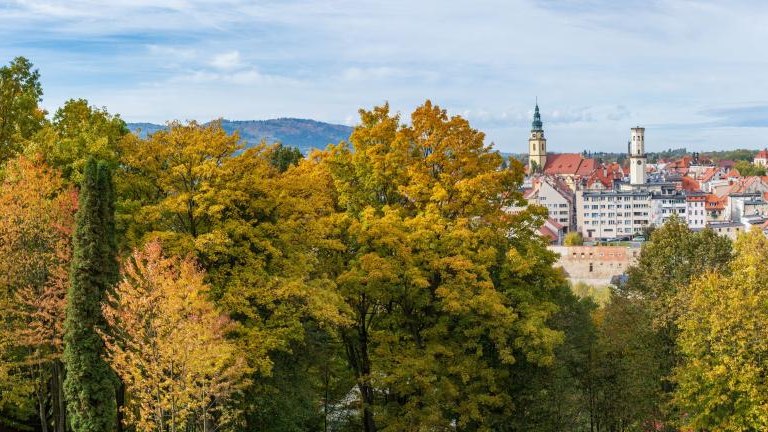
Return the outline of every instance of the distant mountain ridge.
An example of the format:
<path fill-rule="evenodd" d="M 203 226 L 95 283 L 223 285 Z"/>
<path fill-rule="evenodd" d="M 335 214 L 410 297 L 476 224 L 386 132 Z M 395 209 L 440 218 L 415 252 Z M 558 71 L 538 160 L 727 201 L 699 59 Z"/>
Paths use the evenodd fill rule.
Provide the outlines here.
<path fill-rule="evenodd" d="M 348 139 L 353 129 L 349 126 L 327 123 L 308 119 L 286 118 L 265 120 L 222 120 L 222 128 L 229 133 L 238 132 L 240 136 L 248 146 L 255 145 L 264 140 L 270 143 L 280 142 L 288 146 L 296 147 L 306 154 L 313 148 L 323 149 L 329 144 Z M 166 129 L 165 125 L 150 123 L 127 123 L 128 128 L 142 137 L 145 137 L 160 130 Z"/>

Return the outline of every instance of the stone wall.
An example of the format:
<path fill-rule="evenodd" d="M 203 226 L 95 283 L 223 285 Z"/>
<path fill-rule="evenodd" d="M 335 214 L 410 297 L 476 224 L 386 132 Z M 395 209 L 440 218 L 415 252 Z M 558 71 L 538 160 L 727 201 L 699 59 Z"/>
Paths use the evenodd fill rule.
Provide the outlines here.
<path fill-rule="evenodd" d="M 593 285 L 602 285 L 609 284 L 613 276 L 623 274 L 630 265 L 635 263 L 640 253 L 640 248 L 636 247 L 604 246 L 550 246 L 550 250 L 561 255 L 555 265 L 563 268 L 567 276 L 573 283 L 584 282 Z"/>

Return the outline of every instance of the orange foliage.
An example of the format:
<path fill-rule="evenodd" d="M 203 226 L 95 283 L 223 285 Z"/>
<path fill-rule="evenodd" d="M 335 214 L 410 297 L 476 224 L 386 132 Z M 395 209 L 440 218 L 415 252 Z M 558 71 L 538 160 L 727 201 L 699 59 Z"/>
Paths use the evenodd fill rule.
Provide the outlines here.
<path fill-rule="evenodd" d="M 113 334 L 105 336 L 110 363 L 125 384 L 130 397 L 125 410 L 126 423 L 144 431 L 187 430 L 212 430 L 212 425 L 222 425 L 232 422 L 235 415 L 227 406 L 227 399 L 248 382 L 243 378 L 247 371 L 243 357 L 225 335 L 233 326 L 229 318 L 221 314 L 207 298 L 209 288 L 204 281 L 205 275 L 192 258 L 182 259 L 164 257 L 159 242 L 151 242 L 142 249 L 135 251 L 125 265 L 123 278 L 103 310 Z"/>

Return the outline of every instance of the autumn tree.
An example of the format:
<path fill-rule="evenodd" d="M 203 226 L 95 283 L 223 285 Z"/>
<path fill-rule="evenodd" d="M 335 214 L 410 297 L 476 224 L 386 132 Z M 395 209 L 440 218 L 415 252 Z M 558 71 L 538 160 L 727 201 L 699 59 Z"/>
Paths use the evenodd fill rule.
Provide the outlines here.
<path fill-rule="evenodd" d="M 659 417 L 655 420 L 670 420 L 685 413 L 676 413 L 663 410 L 674 390 L 674 385 L 669 378 L 678 361 L 677 344 L 678 329 L 677 320 L 685 310 L 685 305 L 677 301 L 678 292 L 695 277 L 708 271 L 719 272 L 726 271 L 732 255 L 730 240 L 707 229 L 697 232 L 692 232 L 681 218 L 674 216 L 661 227 L 652 231 L 649 241 L 644 243 L 637 264 L 628 269 L 628 281 L 618 295 L 632 300 L 640 308 L 650 312 L 650 321 L 639 321 L 635 326 L 625 326 L 626 330 L 635 334 L 624 336 L 628 338 L 648 338 L 648 334 L 654 333 L 660 340 L 657 350 L 646 352 L 647 359 L 636 358 L 640 363 L 656 362 L 661 371 L 653 376 L 658 378 L 658 389 L 653 403 L 658 407 Z M 650 325 L 650 329 L 641 328 L 642 323 Z"/>
<path fill-rule="evenodd" d="M 508 393 L 509 368 L 520 360 L 545 366 L 553 361 L 553 347 L 562 341 L 562 334 L 545 323 L 556 309 L 550 294 L 567 285 L 552 268 L 554 258 L 534 231 L 546 216 L 536 209 L 511 215 L 504 209 L 524 203 L 518 189 L 523 177 L 523 166 L 513 161 L 510 169 L 501 170 L 502 157 L 484 143 L 484 135 L 459 116 L 449 117 L 445 111 L 428 102 L 414 110 L 410 126 L 402 125 L 398 116 L 390 114 L 388 105 L 361 112 L 361 124 L 353 131 L 349 143 L 331 147 L 326 159 L 334 178 L 341 214 L 336 223 L 339 239 L 345 245 L 337 259 L 336 281 L 352 324 L 341 329 L 349 364 L 356 376 L 362 407 L 363 430 L 367 432 L 385 428 L 395 430 L 498 430 L 515 407 L 513 394 Z"/>
<path fill-rule="evenodd" d="M 563 243 L 566 246 L 579 246 L 583 245 L 584 241 L 582 234 L 579 232 L 569 232 L 567 235 L 566 233 Z"/>
<path fill-rule="evenodd" d="M 67 300 L 66 317 L 64 324 L 64 361 L 66 372 L 64 387 L 71 427 L 76 432 L 103 432 L 116 430 L 117 425 L 116 390 L 116 377 L 104 359 L 105 347 L 100 335 L 107 329 L 101 306 L 118 278 L 114 217 L 114 197 L 111 173 L 107 165 L 90 159 L 86 165 L 80 192 L 73 245 L 74 249 Z"/>
<path fill-rule="evenodd" d="M 52 166 L 61 170 L 64 178 L 78 184 L 82 181 L 84 168 L 88 158 L 92 157 L 106 162 L 112 169 L 116 169 L 119 159 L 119 143 L 129 132 L 124 121 L 119 116 L 109 114 L 106 109 L 90 106 L 86 99 L 71 99 L 56 111 L 52 121 L 35 134 L 34 138 L 25 149 L 25 153 L 32 155 L 40 155 Z"/>
<path fill-rule="evenodd" d="M 42 99 L 42 88 L 40 82 L 40 75 L 29 60 L 23 57 L 17 57 L 7 65 L 0 67 L 0 161 L 5 161 L 23 149 L 24 143 L 32 137 L 45 123 L 45 112 L 39 105 Z"/>
<path fill-rule="evenodd" d="M 299 382 L 310 387 L 311 382 L 290 372 L 297 364 L 292 357 L 307 352 L 305 335 L 313 329 L 326 333 L 330 322 L 337 323 L 342 320 L 338 312 L 341 303 L 328 276 L 323 253 L 338 246 L 326 235 L 334 226 L 326 220 L 333 216 L 332 181 L 326 169 L 315 160 L 302 160 L 284 170 L 273 164 L 274 147 L 261 145 L 245 150 L 236 135 L 229 135 L 215 122 L 207 125 L 171 123 L 168 128 L 144 140 L 131 135 L 122 142 L 122 159 L 117 183 L 119 188 L 119 217 L 126 246 L 136 246 L 159 238 L 168 252 L 177 255 L 193 254 L 206 271 L 212 298 L 239 326 L 235 336 L 253 371 L 254 383 L 242 400 L 250 406 L 246 420 L 248 429 L 269 430 L 265 422 L 276 421 L 276 417 L 255 412 L 251 405 L 272 406 L 279 401 L 286 401 L 285 409 L 294 409 L 303 400 L 301 411 L 317 418 L 318 396 L 298 397 L 314 391 L 307 387 L 296 388 Z M 307 355 L 312 363 L 308 368 L 319 371 L 321 359 Z M 293 400 L 282 395 L 297 392 Z M 293 428 L 313 428 L 302 423 Z"/>
<path fill-rule="evenodd" d="M 762 231 L 756 228 L 747 234 L 742 234 L 735 244 L 735 255 L 726 272 L 709 270 L 679 291 L 677 301 L 685 305 L 685 311 L 676 319 L 680 329 L 679 346 L 682 361 L 675 371 L 674 380 L 677 384 L 674 401 L 684 415 L 682 419 L 684 426 L 696 430 L 729 431 L 755 431 L 768 429 L 768 381 L 768 365 L 765 360 L 768 355 L 768 344 L 765 337 L 765 330 L 768 326 L 768 294 L 765 289 L 768 284 L 768 274 L 765 270 L 765 264 L 768 260 L 768 241 Z"/>
<path fill-rule="evenodd" d="M 726 237 L 718 235 L 709 228 L 698 232 L 692 232 L 681 218 L 674 216 L 662 226 L 653 231 L 648 241 L 644 243 L 637 263 L 628 270 L 627 290 L 639 294 L 649 302 L 657 326 L 664 328 L 672 327 L 679 312 L 674 301 L 678 288 L 689 283 L 692 278 L 708 270 L 717 271 L 726 268 L 731 256 L 730 240 Z"/>
<path fill-rule="evenodd" d="M 66 425 L 62 384 L 64 376 L 61 361 L 64 312 L 71 250 L 71 240 L 76 204 L 76 193 L 65 186 L 59 174 L 40 161 L 17 157 L 6 164 L 3 181 L 0 185 L 0 315 L 4 317 L 0 325 L 6 343 L 3 352 L 10 356 L 1 360 L 14 369 L 17 390 L 28 389 L 33 391 L 26 396 L 35 401 L 41 429 L 47 432 L 50 421 L 57 431 L 64 431 Z M 53 413 L 53 419 L 49 418 L 49 411 Z"/>
<path fill-rule="evenodd" d="M 756 165 L 749 161 L 741 160 L 743 161 L 737 161 L 734 167 L 740 175 L 745 176 L 766 176 L 766 169 L 762 166 Z"/>
<path fill-rule="evenodd" d="M 191 431 L 226 430 L 234 425 L 236 417 L 228 403 L 229 397 L 247 384 L 245 377 L 245 359 L 240 354 L 235 343 L 225 338 L 226 333 L 231 330 L 232 322 L 214 307 L 207 297 L 210 288 L 204 281 L 204 273 L 192 258 L 182 259 L 163 256 L 159 242 L 151 242 L 142 249 L 135 251 L 124 267 L 122 280 L 104 307 L 104 313 L 111 332 L 106 338 L 108 360 L 125 384 L 129 396 L 125 411 L 125 424 L 143 431 Z"/>

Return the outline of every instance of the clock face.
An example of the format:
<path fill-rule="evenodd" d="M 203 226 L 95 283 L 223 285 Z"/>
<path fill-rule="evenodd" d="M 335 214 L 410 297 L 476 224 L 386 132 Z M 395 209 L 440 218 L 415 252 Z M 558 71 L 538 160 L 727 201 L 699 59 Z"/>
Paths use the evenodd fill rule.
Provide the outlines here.
<path fill-rule="evenodd" d="M 641 165 L 642 163 L 641 159 L 640 161 L 639 159 L 637 162 L 637 165 Z"/>

